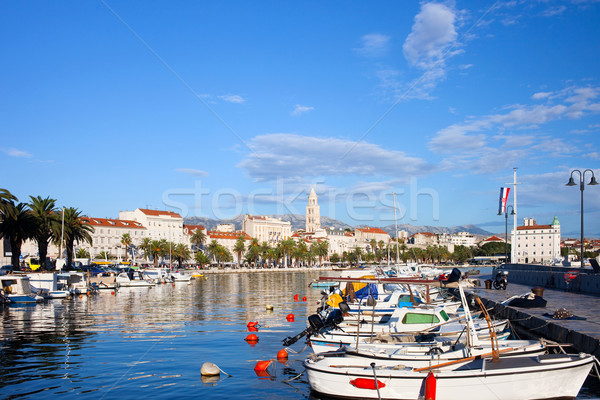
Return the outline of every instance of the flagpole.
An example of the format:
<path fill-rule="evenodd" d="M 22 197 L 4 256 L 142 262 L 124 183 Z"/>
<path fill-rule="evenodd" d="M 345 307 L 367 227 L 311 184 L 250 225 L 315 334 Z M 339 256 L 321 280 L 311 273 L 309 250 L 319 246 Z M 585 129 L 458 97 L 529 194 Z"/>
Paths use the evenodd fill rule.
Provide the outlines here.
<path fill-rule="evenodd" d="M 514 212 L 513 221 L 513 229 L 511 237 L 511 258 L 510 262 L 512 263 L 516 262 L 516 245 L 517 223 L 517 167 L 513 167 L 513 187 L 514 191 L 513 196 L 514 196 L 513 201 L 513 208 Z"/>

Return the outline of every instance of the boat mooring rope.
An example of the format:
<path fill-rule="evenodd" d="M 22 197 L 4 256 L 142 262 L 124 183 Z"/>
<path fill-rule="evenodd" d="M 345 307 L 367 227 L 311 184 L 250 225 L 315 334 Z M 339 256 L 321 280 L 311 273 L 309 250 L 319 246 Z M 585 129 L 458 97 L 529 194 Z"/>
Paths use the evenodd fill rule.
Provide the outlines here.
<path fill-rule="evenodd" d="M 294 380 L 298 378 L 303 375 L 306 370 L 304 369 L 301 373 L 297 375 L 292 378 L 285 380 L 281 381 L 285 383 L 286 383 Z"/>
<path fill-rule="evenodd" d="M 288 347 L 285 348 L 286 351 L 291 352 L 295 354 L 298 354 L 304 352 L 308 346 L 308 344 L 307 343 L 303 349 L 299 351 L 295 351 L 292 349 Z"/>

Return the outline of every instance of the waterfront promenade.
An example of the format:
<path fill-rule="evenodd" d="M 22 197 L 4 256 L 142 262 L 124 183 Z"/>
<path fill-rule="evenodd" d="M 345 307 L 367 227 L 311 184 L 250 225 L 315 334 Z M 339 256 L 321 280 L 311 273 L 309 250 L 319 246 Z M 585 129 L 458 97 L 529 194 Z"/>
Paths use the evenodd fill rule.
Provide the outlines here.
<path fill-rule="evenodd" d="M 571 343 L 575 351 L 588 353 L 600 358 L 600 295 L 578 293 L 555 289 L 544 289 L 543 296 L 547 303 L 545 308 L 525 308 L 506 306 L 499 303 L 510 297 L 531 293 L 532 286 L 510 282 L 509 274 L 509 284 L 506 290 L 485 289 L 485 286 L 467 290 L 471 293 L 477 294 L 493 316 L 501 318 L 509 318 L 517 331 L 524 330 L 533 335 L 543 337 L 561 343 Z M 566 308 L 571 314 L 582 319 L 554 319 L 543 314 L 553 315 L 558 308 Z"/>

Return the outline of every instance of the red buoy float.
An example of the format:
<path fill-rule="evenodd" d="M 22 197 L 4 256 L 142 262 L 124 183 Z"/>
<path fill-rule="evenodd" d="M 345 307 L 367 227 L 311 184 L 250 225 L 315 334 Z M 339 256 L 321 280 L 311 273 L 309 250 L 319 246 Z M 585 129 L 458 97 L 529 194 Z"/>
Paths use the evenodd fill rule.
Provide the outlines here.
<path fill-rule="evenodd" d="M 305 295 L 302 300 L 304 302 L 308 301 L 307 300 L 307 298 Z"/>
<path fill-rule="evenodd" d="M 248 342 L 249 343 L 254 343 L 254 344 L 258 342 L 259 340 L 258 336 L 255 334 L 249 334 L 244 340 Z"/>
<path fill-rule="evenodd" d="M 386 386 L 384 383 L 378 380 L 366 378 L 356 378 L 358 379 L 351 380 L 350 383 L 354 386 L 358 388 L 365 389 L 377 390 L 378 387 L 380 389 Z M 376 387 L 376 383 L 377 381 L 377 385 Z"/>
<path fill-rule="evenodd" d="M 258 328 L 255 326 L 250 326 L 247 328 L 249 332 L 258 332 Z"/>
<path fill-rule="evenodd" d="M 258 325 L 258 321 L 253 322 L 251 321 L 247 323 L 247 327 L 249 328 L 252 327 L 256 327 Z"/>
<path fill-rule="evenodd" d="M 277 354 L 277 360 L 281 362 L 283 362 L 287 361 L 288 357 L 288 353 L 285 349 L 281 349 Z"/>
<path fill-rule="evenodd" d="M 294 301 L 297 302 L 298 300 L 298 295 L 297 293 L 294 297 Z"/>
<path fill-rule="evenodd" d="M 425 380 L 425 397 L 424 395 L 425 400 L 435 400 L 436 396 L 436 379 L 434 374 L 430 371 L 427 376 Z"/>
<path fill-rule="evenodd" d="M 287 315 L 286 318 L 288 322 L 293 322 L 295 318 L 294 314 L 291 313 Z"/>

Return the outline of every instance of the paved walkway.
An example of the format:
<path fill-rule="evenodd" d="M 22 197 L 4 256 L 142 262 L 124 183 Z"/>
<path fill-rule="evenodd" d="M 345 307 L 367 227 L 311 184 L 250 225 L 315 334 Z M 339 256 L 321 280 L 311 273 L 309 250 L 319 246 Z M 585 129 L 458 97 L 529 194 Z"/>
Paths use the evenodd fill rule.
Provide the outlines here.
<path fill-rule="evenodd" d="M 570 292 L 554 289 L 544 289 L 543 297 L 547 302 L 546 308 L 526 308 L 502 306 L 499 303 L 512 296 L 518 296 L 531 293 L 531 287 L 526 285 L 512 283 L 510 281 L 506 290 L 500 290 L 480 288 L 469 289 L 469 291 L 478 295 L 484 302 L 488 308 L 494 307 L 493 313 L 497 315 L 511 319 L 512 323 L 552 340 L 563 343 L 571 343 L 578 351 L 582 351 L 600 356 L 600 296 Z M 553 314 L 558 308 L 565 308 L 575 316 L 585 318 L 585 320 L 568 319 L 562 320 L 546 316 L 544 314 Z"/>

